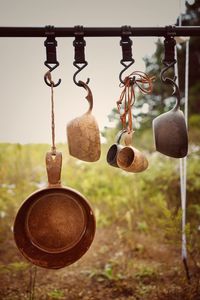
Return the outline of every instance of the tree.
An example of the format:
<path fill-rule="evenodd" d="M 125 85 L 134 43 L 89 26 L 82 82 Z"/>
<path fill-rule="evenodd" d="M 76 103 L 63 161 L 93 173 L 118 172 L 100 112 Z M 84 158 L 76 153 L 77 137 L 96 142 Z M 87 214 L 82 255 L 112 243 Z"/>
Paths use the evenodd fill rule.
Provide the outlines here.
<path fill-rule="evenodd" d="M 136 125 L 142 130 L 144 130 L 151 127 L 152 121 L 159 114 L 170 109 L 174 104 L 175 99 L 171 97 L 172 93 L 172 88 L 162 82 L 160 78 L 160 72 L 164 66 L 162 62 L 164 55 L 164 48 L 163 41 L 159 38 L 156 43 L 156 51 L 151 57 L 147 56 L 144 59 L 147 74 L 154 75 L 156 79 L 153 85 L 153 90 L 151 94 L 144 95 L 140 93 L 134 106 L 133 111 L 133 115 Z M 200 121 L 200 116 L 196 117 L 199 112 L 200 114 L 200 37 L 190 37 L 189 74 L 189 112 L 190 120 L 195 120 L 196 126 Z M 200 26 L 200 0 L 196 0 L 192 5 L 186 2 L 186 13 L 182 17 L 182 26 Z M 185 44 L 181 44 L 181 49 L 178 49 L 178 55 L 179 85 L 182 99 L 184 98 L 185 84 Z M 110 121 L 116 120 L 116 129 L 120 128 L 119 117 L 117 110 L 114 108 L 109 116 Z M 173 79 L 173 69 L 166 74 Z M 179 22 L 179 19 L 176 20 L 176 26 Z"/>
<path fill-rule="evenodd" d="M 189 51 L 190 49 L 189 62 L 189 111 L 190 115 L 200 113 L 200 80 L 199 82 L 200 76 L 200 37 L 190 37 L 190 46 Z M 186 1 L 186 8 L 187 6 L 186 14 L 182 16 L 182 26 L 200 26 L 200 1 L 196 0 L 193 5 L 189 5 Z M 185 58 L 185 46 L 184 44 L 178 52 L 179 62 L 179 75 L 180 89 L 183 94 L 185 82 L 184 84 L 185 64 L 184 62 Z M 178 19 L 177 22 L 178 25 Z"/>

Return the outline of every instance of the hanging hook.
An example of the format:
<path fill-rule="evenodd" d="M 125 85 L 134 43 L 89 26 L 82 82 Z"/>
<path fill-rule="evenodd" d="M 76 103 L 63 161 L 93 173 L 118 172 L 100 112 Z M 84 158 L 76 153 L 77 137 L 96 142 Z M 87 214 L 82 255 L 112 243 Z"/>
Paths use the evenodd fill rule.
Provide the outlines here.
<path fill-rule="evenodd" d="M 86 45 L 86 41 L 84 39 L 84 31 L 83 26 L 79 26 L 79 25 L 74 27 L 75 29 L 74 36 L 75 34 L 75 41 L 74 39 L 73 44 L 75 51 L 74 57 L 75 61 L 74 60 L 73 64 L 78 70 L 74 73 L 73 78 L 74 83 L 78 86 L 82 86 L 81 82 L 76 80 L 76 76 L 88 65 L 88 63 L 85 59 L 85 53 L 84 49 Z M 89 77 L 86 82 L 86 84 L 88 84 L 90 80 Z"/>
<path fill-rule="evenodd" d="M 73 78 L 74 83 L 78 86 L 82 87 L 81 81 L 79 81 L 81 80 L 77 81 L 76 77 L 88 64 L 88 63 L 86 60 L 83 64 L 82 62 L 82 66 L 78 65 L 80 64 L 76 62 L 73 62 L 73 65 L 77 68 L 79 69 L 74 73 Z M 87 78 L 86 84 L 88 84 L 90 80 L 91 79 Z"/>
<path fill-rule="evenodd" d="M 135 62 L 133 58 L 131 62 L 129 62 L 126 66 L 126 64 L 122 59 L 120 62 L 124 67 L 124 68 L 119 74 L 119 79 L 122 84 L 124 84 L 124 79 L 122 79 L 122 76 L 125 71 Z"/>
<path fill-rule="evenodd" d="M 124 67 L 124 69 L 120 72 L 119 77 L 120 82 L 123 84 L 124 84 L 124 80 L 122 78 L 122 74 L 135 62 L 133 58 L 132 57 L 132 40 L 130 39 L 130 35 L 132 34 L 130 26 L 122 26 L 122 32 L 121 36 L 120 45 L 122 48 L 122 59 L 120 62 Z M 125 63 L 126 62 L 128 63 Z"/>
<path fill-rule="evenodd" d="M 166 30 L 167 31 L 166 36 L 164 41 L 164 45 L 165 55 L 163 61 L 164 66 L 165 66 L 161 71 L 160 75 L 162 82 L 173 87 L 173 91 L 172 95 L 174 95 L 177 97 L 177 101 L 175 107 L 175 108 L 179 108 L 181 99 L 180 95 L 180 91 L 178 86 L 175 81 L 176 81 L 177 77 L 175 75 L 173 79 L 168 77 L 165 77 L 164 74 L 170 69 L 174 69 L 174 66 L 176 63 L 177 62 L 175 58 L 175 50 L 176 42 L 174 38 L 173 27 L 167 25 Z"/>
<path fill-rule="evenodd" d="M 172 79 L 168 77 L 164 77 L 164 73 L 167 72 L 168 69 L 173 68 L 173 67 L 175 63 L 176 62 L 171 62 L 173 63 L 169 64 L 163 68 L 160 75 L 162 82 L 168 85 L 171 85 L 173 88 L 172 96 L 175 95 L 177 99 L 176 106 L 175 104 L 175 109 L 179 107 L 180 105 L 181 98 L 180 95 L 180 91 L 178 86 L 175 81 L 176 81 L 176 77 L 175 75 L 173 79 Z"/>
<path fill-rule="evenodd" d="M 49 64 L 45 62 L 44 64 L 49 68 L 49 72 L 51 72 L 59 66 L 59 65 L 58 61 L 53 67 L 49 65 Z M 51 87 L 52 86 L 52 82 L 48 82 L 47 80 L 47 76 L 44 75 L 44 80 L 47 85 Z M 54 83 L 53 82 L 53 87 L 57 87 L 61 82 L 61 80 L 60 78 L 56 84 Z"/>
<path fill-rule="evenodd" d="M 51 25 L 47 26 L 46 27 L 46 34 L 47 38 L 44 43 L 44 44 L 46 48 L 46 55 L 47 59 L 44 63 L 46 67 L 47 66 L 50 72 L 51 72 L 57 68 L 59 66 L 59 62 L 57 61 L 57 57 L 56 52 L 57 42 L 55 38 L 55 33 L 54 26 L 49 26 Z M 51 87 L 52 86 L 52 82 L 48 82 L 46 76 L 44 76 L 45 83 L 49 86 Z M 59 79 L 58 82 L 53 84 L 53 87 L 57 87 L 61 82 L 61 79 Z"/>

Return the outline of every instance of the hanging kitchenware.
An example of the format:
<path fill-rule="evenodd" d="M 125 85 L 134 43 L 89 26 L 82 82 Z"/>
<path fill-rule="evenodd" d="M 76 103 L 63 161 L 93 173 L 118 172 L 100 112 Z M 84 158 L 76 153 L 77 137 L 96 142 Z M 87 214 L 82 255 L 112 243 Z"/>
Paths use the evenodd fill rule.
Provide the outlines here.
<path fill-rule="evenodd" d="M 120 142 L 122 136 L 126 131 L 127 130 L 123 130 L 119 132 L 116 138 L 116 143 L 112 144 L 108 151 L 107 156 L 107 163 L 114 167 L 119 167 L 117 163 L 117 156 L 120 150 L 124 147 Z"/>
<path fill-rule="evenodd" d="M 70 121 L 67 125 L 67 134 L 68 146 L 70 155 L 71 155 L 81 160 L 89 162 L 93 162 L 97 161 L 100 157 L 101 151 L 100 138 L 100 134 L 97 122 L 95 118 L 92 114 L 93 102 L 93 98 L 92 93 L 90 89 L 86 83 L 79 81 L 79 82 L 84 89 L 86 89 L 87 93 L 86 99 L 88 100 L 89 106 L 88 111 L 81 116 L 74 119 Z"/>
<path fill-rule="evenodd" d="M 186 125 L 184 115 L 180 108 L 180 94 L 177 87 L 176 94 L 177 98 L 175 106 L 169 111 L 157 117 L 153 121 L 153 128 L 154 138 L 156 150 L 165 155 L 176 158 L 181 158 L 187 155 L 188 149 L 188 137 Z"/>
<path fill-rule="evenodd" d="M 101 151 L 100 138 L 100 134 L 97 122 L 92 114 L 93 102 L 93 98 L 92 93 L 88 85 L 89 81 L 89 77 L 85 83 L 77 79 L 77 75 L 88 65 L 87 61 L 85 59 L 85 50 L 86 42 L 84 39 L 84 33 L 83 26 L 74 26 L 74 32 L 75 40 L 73 41 L 73 45 L 75 50 L 74 55 L 74 60 L 73 64 L 78 70 L 74 73 L 73 78 L 74 83 L 78 86 L 84 88 L 87 92 L 86 98 L 89 103 L 89 108 L 87 112 L 81 116 L 74 119 L 67 124 L 66 132 L 67 130 L 67 138 L 68 142 L 69 154 L 81 160 L 89 162 L 93 162 L 97 161 L 100 157 Z"/>
<path fill-rule="evenodd" d="M 144 73 L 139 71 L 135 71 L 125 78 L 123 82 L 123 90 L 120 96 L 120 98 L 117 102 L 117 106 L 120 116 L 121 123 L 123 128 L 118 135 L 116 139 L 116 143 L 111 146 L 108 151 L 107 156 L 107 161 L 111 166 L 118 167 L 128 172 L 132 172 L 136 173 L 141 172 L 147 169 L 148 165 L 148 161 L 144 154 L 130 144 L 132 144 L 132 136 L 134 132 L 132 122 L 132 108 L 135 101 L 135 93 L 134 89 L 136 86 L 144 93 L 150 93 L 152 89 L 152 77 L 150 77 Z M 122 136 L 124 137 L 125 146 L 119 143 Z"/>
<path fill-rule="evenodd" d="M 172 86 L 174 90 L 173 94 L 176 98 L 176 103 L 174 107 L 169 111 L 157 117 L 153 121 L 153 130 L 155 145 L 156 150 L 165 155 L 176 158 L 181 158 L 187 155 L 188 149 L 188 136 L 186 124 L 183 112 L 180 109 L 180 101 L 181 101 L 179 88 L 175 82 L 176 78 L 172 79 L 167 77 L 165 79 L 164 74 L 168 69 L 173 68 L 176 62 L 174 55 L 174 48 L 176 43 L 173 37 L 169 36 L 165 39 L 165 58 L 163 62 L 165 66 L 161 73 L 161 79 L 164 83 Z"/>
<path fill-rule="evenodd" d="M 147 169 L 148 165 L 148 161 L 144 154 L 140 151 L 131 145 L 131 143 L 133 131 L 130 133 L 126 132 L 125 135 L 124 139 L 125 143 L 126 146 L 120 149 L 120 150 L 117 155 L 117 165 L 122 169 L 125 171 L 129 172 L 138 173 L 143 171 Z"/>
<path fill-rule="evenodd" d="M 93 240 L 95 232 L 95 218 L 92 210 L 85 197 L 75 190 L 61 185 L 60 176 L 61 178 L 62 154 L 56 151 L 54 130 L 53 93 L 53 83 L 50 79 L 50 73 L 48 73 L 48 77 L 51 83 L 52 95 L 52 150 L 46 154 L 46 166 L 48 178 L 48 186 L 34 193 L 27 198 L 20 208 L 16 216 L 14 227 L 14 236 L 16 244 L 22 254 L 32 263 L 38 266 L 53 269 L 59 269 L 71 264 L 78 260 L 89 248 Z"/>

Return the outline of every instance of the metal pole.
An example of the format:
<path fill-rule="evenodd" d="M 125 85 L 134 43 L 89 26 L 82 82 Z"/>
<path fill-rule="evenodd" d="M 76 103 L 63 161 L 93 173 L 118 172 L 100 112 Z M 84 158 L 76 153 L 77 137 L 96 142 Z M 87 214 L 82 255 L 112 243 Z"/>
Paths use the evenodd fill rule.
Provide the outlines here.
<path fill-rule="evenodd" d="M 45 37 L 46 31 L 45 27 L 0 27 L 0 37 Z M 117 37 L 121 36 L 122 32 L 122 27 L 83 27 L 84 35 L 86 37 Z M 130 27 L 131 36 L 140 37 L 146 37 L 155 36 L 159 37 L 167 35 L 167 27 Z M 200 36 L 200 26 L 182 26 L 177 27 L 173 26 L 172 28 L 175 36 Z M 74 37 L 75 31 L 75 27 L 55 27 L 55 37 Z"/>

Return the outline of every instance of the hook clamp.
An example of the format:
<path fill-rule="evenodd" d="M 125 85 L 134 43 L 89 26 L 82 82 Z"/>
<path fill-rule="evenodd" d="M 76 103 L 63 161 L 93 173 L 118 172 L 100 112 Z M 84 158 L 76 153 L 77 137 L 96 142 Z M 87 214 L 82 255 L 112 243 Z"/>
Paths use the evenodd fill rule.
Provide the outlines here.
<path fill-rule="evenodd" d="M 168 66 L 169 65 L 172 63 L 176 64 L 175 54 L 175 50 L 176 42 L 174 38 L 174 37 L 176 34 L 174 30 L 173 31 L 173 26 L 166 26 L 166 33 L 164 43 L 165 55 L 163 61 L 164 65 Z"/>
<path fill-rule="evenodd" d="M 122 26 L 122 32 L 121 36 L 120 45 L 122 48 L 122 59 L 120 62 L 124 67 L 124 69 L 120 72 L 119 77 L 120 82 L 123 84 L 124 84 L 124 80 L 122 79 L 122 75 L 135 61 L 132 57 L 132 40 L 130 39 L 130 35 L 132 34 L 130 26 Z"/>
<path fill-rule="evenodd" d="M 174 38 L 174 37 L 176 34 L 173 30 L 173 26 L 166 26 L 166 33 L 164 43 L 164 56 L 163 63 L 165 66 L 161 71 L 161 72 L 160 76 L 163 83 L 170 85 L 173 87 L 173 91 L 172 95 L 175 95 L 177 98 L 177 102 L 176 106 L 177 108 L 180 104 L 180 91 L 178 86 L 175 81 L 176 81 L 177 77 L 175 75 L 173 79 L 168 77 L 164 77 L 164 73 L 165 73 L 171 68 L 173 69 L 175 64 L 176 64 L 175 54 L 175 50 L 176 42 Z"/>
<path fill-rule="evenodd" d="M 50 72 L 51 72 L 59 66 L 59 62 L 57 61 L 57 57 L 56 52 L 57 42 L 55 38 L 55 33 L 54 26 L 51 26 L 49 25 L 45 27 L 46 31 L 45 32 L 46 37 L 47 37 L 44 43 L 44 44 L 46 48 L 46 60 L 44 63 L 46 67 L 48 67 Z M 57 87 L 61 82 L 61 80 L 60 78 L 56 84 L 49 83 L 47 80 L 47 76 L 44 76 L 45 83 L 49 86 L 51 87 L 53 84 L 53 87 Z"/>
<path fill-rule="evenodd" d="M 75 61 L 74 60 L 73 64 L 78 70 L 74 73 L 73 78 L 74 83 L 77 85 L 82 87 L 81 81 L 77 81 L 76 78 L 77 74 L 81 72 L 88 64 L 88 63 L 85 59 L 85 51 L 86 42 L 84 39 L 84 33 L 83 26 L 76 26 L 74 27 L 75 31 L 74 33 L 75 37 L 75 40 L 73 41 L 73 45 L 75 49 L 74 57 Z M 90 79 L 88 78 L 86 82 L 86 84 L 88 84 Z"/>

